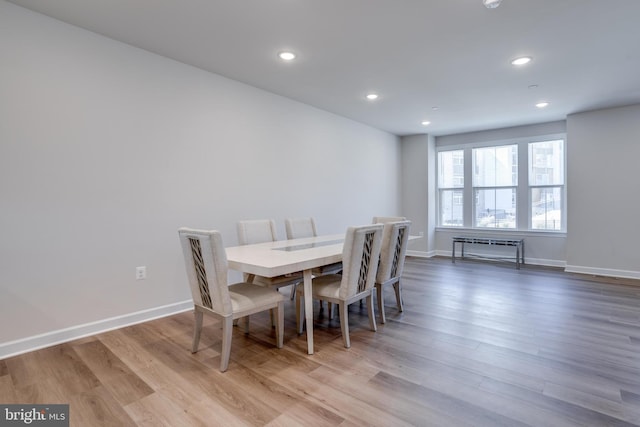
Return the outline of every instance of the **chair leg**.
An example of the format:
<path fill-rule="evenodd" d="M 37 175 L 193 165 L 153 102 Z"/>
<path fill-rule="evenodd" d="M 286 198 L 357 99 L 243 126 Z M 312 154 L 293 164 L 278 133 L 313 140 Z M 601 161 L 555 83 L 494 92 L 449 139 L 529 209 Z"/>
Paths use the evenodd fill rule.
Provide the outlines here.
<path fill-rule="evenodd" d="M 375 312 L 373 298 L 373 292 L 374 290 L 372 289 L 370 295 L 366 298 L 366 302 L 368 309 L 369 321 L 371 330 L 376 331 L 377 331 L 377 326 L 375 318 Z"/>
<path fill-rule="evenodd" d="M 339 304 L 339 314 L 342 334 L 344 346 L 347 348 L 350 348 L 349 326 L 348 323 L 348 304 L 345 302 Z"/>
<path fill-rule="evenodd" d="M 329 302 L 327 303 L 328 309 L 328 316 L 329 320 L 333 320 L 334 318 L 334 306 L 335 304 Z M 320 301 L 321 303 L 323 302 L 321 301 Z"/>
<path fill-rule="evenodd" d="M 270 319 L 272 328 L 277 324 L 275 322 L 274 309 L 270 309 L 269 311 L 270 315 Z"/>
<path fill-rule="evenodd" d="M 280 301 L 276 309 L 276 340 L 278 349 L 283 347 L 284 329 L 284 302 Z"/>
<path fill-rule="evenodd" d="M 194 328 L 194 333 L 192 347 L 192 353 L 196 353 L 197 351 L 201 334 L 203 319 L 203 312 L 196 310 L 194 310 L 195 323 Z"/>
<path fill-rule="evenodd" d="M 297 331 L 299 335 L 303 333 L 304 317 L 304 307 L 303 298 L 304 298 L 301 294 L 301 292 L 297 292 L 296 299 L 296 319 Z"/>
<path fill-rule="evenodd" d="M 403 310 L 402 292 L 401 283 L 399 279 L 394 285 L 394 290 L 395 290 L 397 306 L 399 311 L 402 312 Z"/>
<path fill-rule="evenodd" d="M 244 332 L 245 334 L 249 334 L 250 320 L 250 315 L 249 317 L 248 315 L 244 317 Z"/>
<path fill-rule="evenodd" d="M 292 286 L 291 284 L 290 296 L 290 300 L 292 300 L 293 301 L 296 294 L 296 292 L 297 284 L 293 284 Z"/>
<path fill-rule="evenodd" d="M 231 343 L 233 328 L 233 321 L 231 317 L 225 317 L 222 321 L 222 325 L 223 333 L 221 357 L 220 366 L 220 371 L 224 372 L 227 370 L 229 362 L 231 347 Z"/>
<path fill-rule="evenodd" d="M 383 287 L 382 285 L 376 285 L 377 298 L 378 308 L 380 315 L 381 322 L 382 324 L 386 323 L 385 310 L 384 312 Z"/>

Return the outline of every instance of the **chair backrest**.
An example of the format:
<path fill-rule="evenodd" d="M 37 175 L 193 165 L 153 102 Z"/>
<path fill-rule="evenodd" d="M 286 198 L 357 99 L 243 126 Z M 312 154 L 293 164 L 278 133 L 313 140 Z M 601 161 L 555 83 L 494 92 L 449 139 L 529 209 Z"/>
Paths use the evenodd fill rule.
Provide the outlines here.
<path fill-rule="evenodd" d="M 388 217 L 382 216 L 374 216 L 372 222 L 373 224 L 382 223 L 393 222 L 402 221 L 406 220 L 406 217 L 394 217 L 386 216 Z"/>
<path fill-rule="evenodd" d="M 217 231 L 198 230 L 186 228 L 179 228 L 179 235 L 183 252 L 188 279 L 194 304 L 207 308 L 219 314 L 227 315 L 232 313 L 232 305 L 228 291 L 227 274 L 228 270 L 226 254 L 223 244 L 221 234 Z"/>
<path fill-rule="evenodd" d="M 400 221 L 398 222 L 389 222 L 384 224 L 380 262 L 378 269 L 376 283 L 383 283 L 393 278 L 398 278 L 402 275 L 409 236 L 411 221 Z"/>
<path fill-rule="evenodd" d="M 262 220 L 246 220 L 237 222 L 237 233 L 240 246 L 241 245 L 253 244 L 276 241 L 277 237 L 275 221 L 268 219 Z"/>
<path fill-rule="evenodd" d="M 308 218 L 291 218 L 285 219 L 285 227 L 286 231 L 287 239 L 293 239 L 300 238 L 313 237 L 317 236 L 317 232 L 315 223 L 314 218 L 310 217 Z"/>
<path fill-rule="evenodd" d="M 375 284 L 375 280 L 378 266 L 381 247 L 383 226 L 382 224 L 375 224 L 348 228 L 345 238 L 342 258 L 343 268 L 342 279 L 339 294 L 339 298 L 348 298 L 359 293 L 372 288 Z"/>

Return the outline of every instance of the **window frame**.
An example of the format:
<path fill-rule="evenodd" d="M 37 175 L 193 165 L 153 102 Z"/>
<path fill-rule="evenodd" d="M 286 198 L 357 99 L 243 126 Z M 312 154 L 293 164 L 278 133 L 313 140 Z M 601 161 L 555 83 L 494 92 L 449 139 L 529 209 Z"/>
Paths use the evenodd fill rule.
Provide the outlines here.
<path fill-rule="evenodd" d="M 522 232 L 538 234 L 544 233 L 557 234 L 566 234 L 567 224 L 567 146 L 566 133 L 558 133 L 538 136 L 456 144 L 450 144 L 436 145 L 435 150 L 436 157 L 435 184 L 437 193 L 435 202 L 436 206 L 436 227 L 448 230 L 459 230 L 463 229 L 483 232 L 514 233 Z M 516 228 L 480 227 L 475 226 L 475 190 L 472 179 L 473 175 L 473 148 L 480 148 L 506 146 L 517 144 L 517 152 L 517 158 L 518 176 L 516 188 Z M 442 225 L 441 197 L 440 178 L 440 165 L 438 159 L 441 152 L 463 150 L 464 155 L 463 226 Z M 529 143 L 561 140 L 563 144 L 563 185 L 529 185 Z M 532 229 L 532 188 L 561 187 L 561 224 L 560 229 Z M 499 186 L 495 188 L 512 188 L 512 186 L 505 187 Z"/>
<path fill-rule="evenodd" d="M 465 197 L 464 192 L 467 174 L 465 169 L 466 167 L 466 154 L 464 150 L 455 149 L 445 151 L 452 152 L 458 151 L 462 152 L 463 181 L 462 185 L 456 186 L 456 180 L 454 176 L 451 180 L 452 186 L 440 186 L 439 171 L 440 163 L 440 153 L 437 154 L 437 163 L 436 172 L 438 177 L 436 183 L 438 214 L 437 224 L 442 224 L 443 218 L 442 203 L 443 193 L 448 192 L 452 192 L 452 200 L 457 198 L 454 192 L 462 192 L 462 201 L 463 223 L 460 225 L 443 225 L 444 227 L 457 229 L 464 226 Z M 456 162 L 456 158 L 453 157 L 452 167 L 460 166 Z"/>
<path fill-rule="evenodd" d="M 472 218 L 471 227 L 475 229 L 489 230 L 498 229 L 516 230 L 518 227 L 517 218 L 519 207 L 517 201 L 519 189 L 520 164 L 518 156 L 520 145 L 512 143 L 510 144 L 505 144 L 476 147 L 471 147 L 471 166 L 474 171 L 474 175 L 471 178 L 472 185 L 471 190 L 473 193 Z M 516 162 L 515 183 L 512 175 L 511 185 L 500 185 L 494 181 L 493 185 L 481 185 L 475 182 L 475 172 L 478 167 L 476 160 L 475 151 L 490 148 L 498 149 L 503 147 L 515 147 Z M 514 195 L 516 200 L 515 207 L 514 227 L 500 227 L 496 221 L 493 226 L 482 226 L 478 225 L 479 212 L 477 210 L 479 191 L 492 191 L 497 194 L 499 190 L 512 190 L 512 203 Z M 497 221 L 496 215 L 497 211 L 497 205 L 493 205 L 494 217 Z M 513 174 L 513 166 L 510 174 Z"/>
<path fill-rule="evenodd" d="M 567 183 L 566 137 L 560 138 L 545 138 L 541 140 L 535 140 L 527 142 L 527 184 L 528 202 L 526 207 L 529 212 L 528 217 L 528 231 L 543 232 L 566 232 L 567 216 L 566 208 L 567 202 L 566 181 Z M 542 184 L 531 184 L 530 178 L 532 174 L 532 165 L 529 157 L 530 147 L 532 144 L 546 142 L 553 142 L 556 141 L 562 141 L 562 153 L 563 157 L 562 162 L 563 171 L 562 176 L 562 183 Z M 534 216 L 532 212 L 533 204 L 533 195 L 534 189 L 546 190 L 560 188 L 561 206 L 561 218 L 560 229 L 537 228 L 533 228 Z"/>

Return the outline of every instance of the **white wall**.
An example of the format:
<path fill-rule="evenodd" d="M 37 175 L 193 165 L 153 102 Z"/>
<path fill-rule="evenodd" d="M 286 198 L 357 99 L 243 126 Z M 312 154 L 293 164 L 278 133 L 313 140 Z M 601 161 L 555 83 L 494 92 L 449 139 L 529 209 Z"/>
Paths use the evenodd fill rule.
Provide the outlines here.
<path fill-rule="evenodd" d="M 638 162 L 640 158 L 640 105 L 608 109 L 570 115 L 567 120 L 567 127 L 569 143 L 568 158 L 568 221 L 567 270 L 579 272 L 626 277 L 640 278 L 640 252 L 637 244 L 640 239 L 640 191 L 638 187 Z"/>
<path fill-rule="evenodd" d="M 220 229 L 228 246 L 236 244 L 235 223 L 239 219 L 274 218 L 284 238 L 283 219 L 289 216 L 315 216 L 321 233 L 341 232 L 349 225 L 370 222 L 373 216 L 400 212 L 399 182 L 400 138 L 346 119 L 132 47 L 34 13 L 0 0 L 0 217 L 0 357 L 40 345 L 189 307 L 190 298 L 177 235 L 178 226 Z M 135 281 L 135 266 L 147 266 L 148 280 Z"/>

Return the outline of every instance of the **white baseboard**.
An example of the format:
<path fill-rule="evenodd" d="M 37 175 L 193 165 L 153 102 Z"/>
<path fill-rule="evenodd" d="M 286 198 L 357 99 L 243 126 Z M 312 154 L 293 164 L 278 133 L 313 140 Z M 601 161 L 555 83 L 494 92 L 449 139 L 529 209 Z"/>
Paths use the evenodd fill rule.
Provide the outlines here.
<path fill-rule="evenodd" d="M 565 266 L 565 272 L 578 273 L 592 275 L 622 278 L 636 279 L 640 279 L 640 272 L 636 271 L 620 270 L 615 269 L 599 268 L 580 266 L 570 265 Z"/>
<path fill-rule="evenodd" d="M 428 258 L 432 257 L 436 255 L 435 251 L 424 252 L 424 251 L 407 250 L 406 255 L 407 256 L 411 256 L 421 258 Z"/>
<path fill-rule="evenodd" d="M 42 334 L 0 344 L 0 360 L 28 352 L 51 346 L 100 333 L 167 316 L 190 310 L 194 307 L 192 300 L 188 300 L 181 302 L 167 305 L 98 321 L 84 324 Z"/>
<path fill-rule="evenodd" d="M 525 265 L 536 265 L 552 267 L 557 267 L 562 268 L 566 267 L 566 262 L 562 260 L 541 259 L 535 258 L 525 258 Z M 435 251 L 435 255 L 445 257 L 451 257 L 451 251 L 445 250 L 439 250 Z M 456 260 L 459 259 L 457 255 Z"/>
<path fill-rule="evenodd" d="M 539 259 L 535 258 L 525 258 L 526 264 L 545 266 L 552 267 L 565 268 L 566 266 L 566 261 L 562 260 Z"/>

